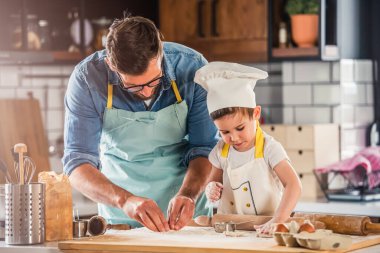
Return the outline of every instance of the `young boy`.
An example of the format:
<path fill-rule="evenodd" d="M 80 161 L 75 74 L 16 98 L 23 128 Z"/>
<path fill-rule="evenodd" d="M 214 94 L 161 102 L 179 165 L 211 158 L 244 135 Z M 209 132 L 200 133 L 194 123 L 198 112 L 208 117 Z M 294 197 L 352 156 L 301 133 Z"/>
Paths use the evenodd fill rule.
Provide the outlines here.
<path fill-rule="evenodd" d="M 257 80 L 268 78 L 268 74 L 258 69 L 234 63 L 218 62 L 212 62 L 197 71 L 194 80 L 208 91 L 207 104 L 210 115 L 218 129 L 222 138 L 210 153 L 209 159 L 213 167 L 206 190 L 206 197 L 212 202 L 220 200 L 217 213 L 232 214 L 270 215 L 274 217 L 269 222 L 255 227 L 260 233 L 266 234 L 270 233 L 271 224 L 285 222 L 293 210 L 301 193 L 301 183 L 290 163 L 287 155 L 281 144 L 262 131 L 259 125 L 259 121 L 261 113 L 261 107 L 256 105 L 255 94 L 253 90 Z"/>

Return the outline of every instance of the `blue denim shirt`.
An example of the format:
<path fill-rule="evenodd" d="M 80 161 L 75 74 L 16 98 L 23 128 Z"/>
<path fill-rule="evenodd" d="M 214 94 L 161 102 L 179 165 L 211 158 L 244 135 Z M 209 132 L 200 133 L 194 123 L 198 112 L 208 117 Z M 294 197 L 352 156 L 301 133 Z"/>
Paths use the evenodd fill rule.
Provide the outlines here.
<path fill-rule="evenodd" d="M 65 97 L 65 124 L 64 135 L 65 147 L 63 159 L 64 171 L 68 175 L 78 166 L 85 163 L 89 163 L 100 169 L 101 163 L 99 156 L 99 145 L 103 121 L 103 114 L 106 107 L 107 95 L 107 83 L 114 84 L 113 99 L 113 107 L 116 108 L 135 112 L 147 110 L 143 101 L 124 91 L 119 86 L 119 79 L 116 73 L 110 70 L 104 60 L 107 52 L 103 50 L 89 56 L 77 65 L 71 75 Z M 164 56 L 163 66 L 165 78 L 151 107 L 149 111 L 158 111 L 176 102 L 176 98 L 172 89 L 170 80 L 175 80 L 182 97 L 188 103 L 187 135 L 189 146 L 183 157 L 184 166 L 188 166 L 189 161 L 199 156 L 206 157 L 217 142 L 217 130 L 209 116 L 206 103 L 206 91 L 193 80 L 196 71 L 207 63 L 206 59 L 199 53 L 189 48 L 175 43 L 164 42 Z"/>

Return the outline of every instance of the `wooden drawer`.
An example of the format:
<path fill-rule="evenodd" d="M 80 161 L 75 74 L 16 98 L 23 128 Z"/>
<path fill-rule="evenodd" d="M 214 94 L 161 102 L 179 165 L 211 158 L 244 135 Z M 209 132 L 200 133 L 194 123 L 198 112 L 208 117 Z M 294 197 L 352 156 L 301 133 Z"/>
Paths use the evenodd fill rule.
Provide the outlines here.
<path fill-rule="evenodd" d="M 312 173 L 312 171 L 315 167 L 315 154 L 313 151 L 307 150 L 287 150 L 287 153 L 295 170 L 299 173 Z"/>
<path fill-rule="evenodd" d="M 314 127 L 312 126 L 305 126 L 299 125 L 297 126 L 287 126 L 286 129 L 286 148 L 289 149 L 314 149 Z"/>
<path fill-rule="evenodd" d="M 276 140 L 281 143 L 285 148 L 286 144 L 286 126 L 284 125 L 261 125 L 261 127 L 263 130 L 265 132 L 270 135 Z"/>
<path fill-rule="evenodd" d="M 318 183 L 318 182 L 313 173 L 299 173 L 299 175 L 302 185 L 302 190 L 301 199 L 304 200 L 313 200 L 323 196 L 323 193 Z"/>

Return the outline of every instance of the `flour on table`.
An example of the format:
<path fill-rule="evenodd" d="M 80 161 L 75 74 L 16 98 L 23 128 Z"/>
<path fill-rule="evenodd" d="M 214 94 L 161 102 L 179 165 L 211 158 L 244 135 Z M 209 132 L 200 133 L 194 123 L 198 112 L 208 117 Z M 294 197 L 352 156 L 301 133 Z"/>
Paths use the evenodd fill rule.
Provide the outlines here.
<path fill-rule="evenodd" d="M 105 234 L 114 235 L 119 235 L 155 239 L 173 241 L 177 241 L 179 242 L 184 241 L 188 242 L 192 240 L 199 242 L 211 242 L 232 241 L 237 243 L 240 242 L 250 242 L 257 241 L 256 232 L 252 231 L 236 231 L 234 235 L 227 236 L 223 233 L 216 233 L 213 227 L 185 227 L 179 231 L 159 232 L 154 232 L 144 227 L 125 231 L 117 230 L 108 230 Z"/>

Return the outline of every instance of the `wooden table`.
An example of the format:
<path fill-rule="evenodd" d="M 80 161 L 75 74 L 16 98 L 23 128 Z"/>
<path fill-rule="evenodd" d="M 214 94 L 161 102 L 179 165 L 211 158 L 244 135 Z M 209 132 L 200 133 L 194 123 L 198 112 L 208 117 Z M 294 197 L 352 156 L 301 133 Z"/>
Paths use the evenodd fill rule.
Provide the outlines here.
<path fill-rule="evenodd" d="M 276 252 L 292 253 L 309 252 L 329 252 L 327 251 L 315 251 L 302 248 L 293 248 L 277 246 L 273 238 L 257 238 L 254 232 L 244 232 L 244 236 L 240 237 L 227 237 L 223 234 L 216 233 L 210 228 L 201 228 L 187 227 L 182 230 L 177 232 L 173 231 L 166 233 L 156 233 L 143 229 L 137 229 L 126 231 L 108 231 L 106 235 L 83 238 L 75 240 L 60 242 L 58 244 L 59 249 L 65 253 L 78 252 L 84 253 L 97 252 L 107 253 L 122 252 L 168 252 L 179 253 L 194 252 L 209 253 L 230 252 L 235 253 L 248 252 L 261 253 Z M 346 252 L 375 245 L 380 243 L 380 235 L 377 236 L 353 237 L 354 242 L 349 250 L 339 252 Z"/>

